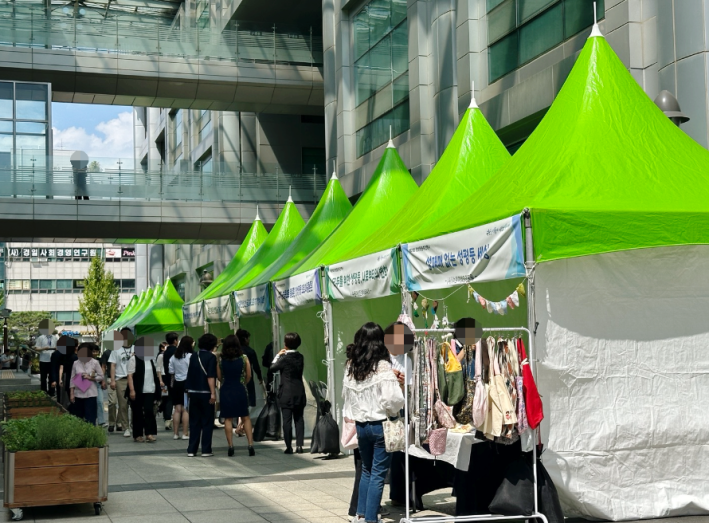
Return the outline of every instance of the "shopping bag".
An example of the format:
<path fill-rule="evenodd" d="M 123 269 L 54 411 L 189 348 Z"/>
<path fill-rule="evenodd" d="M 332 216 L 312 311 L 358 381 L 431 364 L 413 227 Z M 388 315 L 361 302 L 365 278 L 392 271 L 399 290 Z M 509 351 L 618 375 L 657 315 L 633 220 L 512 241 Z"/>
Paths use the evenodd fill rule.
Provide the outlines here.
<path fill-rule="evenodd" d="M 254 441 L 259 442 L 266 440 L 279 440 L 281 437 L 281 414 L 276 401 L 275 394 L 269 393 L 266 403 L 258 417 L 253 432 L 253 437 Z"/>
<path fill-rule="evenodd" d="M 340 454 L 340 439 L 339 428 L 336 422 L 330 413 L 328 408 L 327 412 L 320 416 L 316 423 L 311 444 L 311 454 Z"/>
<path fill-rule="evenodd" d="M 491 514 L 497 514 L 505 516 L 524 515 L 528 516 L 533 514 L 534 510 L 534 486 L 533 471 L 526 458 L 522 456 L 509 464 L 505 472 L 505 476 L 488 508 Z"/>
<path fill-rule="evenodd" d="M 522 339 L 518 337 L 517 346 L 519 355 L 522 360 L 522 373 L 523 379 L 524 399 L 528 424 L 531 429 L 536 429 L 544 417 L 542 402 L 531 370 Z"/>
<path fill-rule="evenodd" d="M 356 423 L 348 418 L 344 418 L 341 439 L 341 444 L 344 449 L 350 450 L 358 448 L 358 444 L 356 428 Z"/>

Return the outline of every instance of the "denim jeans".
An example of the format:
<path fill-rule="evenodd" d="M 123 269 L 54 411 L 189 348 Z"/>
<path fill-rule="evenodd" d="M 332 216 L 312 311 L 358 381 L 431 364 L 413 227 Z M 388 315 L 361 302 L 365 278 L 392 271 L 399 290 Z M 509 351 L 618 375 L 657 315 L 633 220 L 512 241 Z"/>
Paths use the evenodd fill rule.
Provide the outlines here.
<path fill-rule="evenodd" d="M 99 426 L 103 426 L 106 422 L 105 417 L 104 391 L 101 386 L 100 381 L 97 385 L 97 421 Z"/>
<path fill-rule="evenodd" d="M 378 519 L 378 512 L 383 492 L 384 484 L 391 461 L 391 454 L 386 452 L 383 430 L 382 421 L 356 423 L 359 451 L 362 461 L 362 470 L 359 488 L 359 496 L 357 508 L 357 515 L 364 516 L 366 523 L 376 523 Z"/>

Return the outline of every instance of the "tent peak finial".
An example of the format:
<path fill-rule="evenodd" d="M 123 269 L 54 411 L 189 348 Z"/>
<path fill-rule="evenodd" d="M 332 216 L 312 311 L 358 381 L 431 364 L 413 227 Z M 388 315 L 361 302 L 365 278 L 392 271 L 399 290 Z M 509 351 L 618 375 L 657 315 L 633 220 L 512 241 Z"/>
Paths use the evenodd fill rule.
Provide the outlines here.
<path fill-rule="evenodd" d="M 261 219 L 259 213 L 259 207 L 257 203 L 256 208 L 256 212 L 255 221 L 261 221 Z"/>
<path fill-rule="evenodd" d="M 389 135 L 390 133 L 389 141 L 386 148 L 395 148 L 392 138 L 392 127 L 390 124 L 389 129 Z"/>
<path fill-rule="evenodd" d="M 471 99 L 469 107 L 471 109 L 479 108 L 478 107 L 475 97 L 474 81 L 472 81 L 471 84 Z"/>
<path fill-rule="evenodd" d="M 597 16 L 596 2 L 593 2 L 593 10 L 594 22 L 592 30 L 589 36 L 589 38 L 598 37 L 604 37 L 604 35 L 602 34 L 598 25 Z"/>
<path fill-rule="evenodd" d="M 336 162 L 337 161 L 333 160 L 333 171 L 332 175 L 331 180 L 338 180 L 338 178 L 336 172 Z"/>
<path fill-rule="evenodd" d="M 293 203 L 292 194 L 292 186 L 289 186 L 289 196 L 287 202 L 288 203 Z"/>

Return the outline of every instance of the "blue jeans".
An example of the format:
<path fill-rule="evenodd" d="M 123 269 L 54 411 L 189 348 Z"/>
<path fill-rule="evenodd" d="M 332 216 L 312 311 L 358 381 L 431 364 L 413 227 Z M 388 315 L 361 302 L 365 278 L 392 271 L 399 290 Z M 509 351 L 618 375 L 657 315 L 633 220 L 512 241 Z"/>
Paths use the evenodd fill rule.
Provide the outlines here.
<path fill-rule="evenodd" d="M 99 426 L 103 426 L 106 422 L 105 418 L 104 401 L 104 392 L 101 387 L 101 383 L 97 383 L 98 392 L 97 399 L 97 421 Z"/>
<path fill-rule="evenodd" d="M 357 515 L 364 516 L 366 523 L 376 523 L 378 519 L 378 512 L 382 497 L 385 479 L 390 466 L 391 454 L 386 452 L 383 430 L 382 421 L 356 423 L 359 451 L 362 461 L 362 470 L 359 488 L 359 495 L 357 507 Z"/>

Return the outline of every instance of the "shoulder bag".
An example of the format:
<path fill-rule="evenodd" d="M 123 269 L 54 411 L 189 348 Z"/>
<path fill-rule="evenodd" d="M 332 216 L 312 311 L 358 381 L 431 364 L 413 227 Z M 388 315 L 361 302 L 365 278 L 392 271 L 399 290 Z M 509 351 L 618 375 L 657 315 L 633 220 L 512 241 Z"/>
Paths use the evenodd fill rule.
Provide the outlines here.
<path fill-rule="evenodd" d="M 475 351 L 475 390 L 472 411 L 473 424 L 476 428 L 481 429 L 485 423 L 488 409 L 488 386 L 483 377 L 483 367 L 482 363 L 483 357 L 482 353 L 487 344 L 482 339 Z"/>
<path fill-rule="evenodd" d="M 405 429 L 404 424 L 400 417 L 396 417 L 395 419 L 390 419 L 388 418 L 382 423 L 386 450 L 389 453 L 405 450 L 406 440 Z"/>
<path fill-rule="evenodd" d="M 519 355 L 522 360 L 522 370 L 524 397 L 525 407 L 527 419 L 530 428 L 536 429 L 544 417 L 542 402 L 531 370 L 522 339 L 518 337 L 517 342 Z"/>

